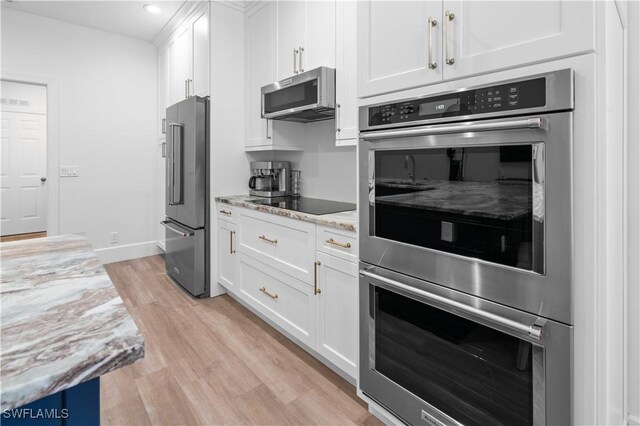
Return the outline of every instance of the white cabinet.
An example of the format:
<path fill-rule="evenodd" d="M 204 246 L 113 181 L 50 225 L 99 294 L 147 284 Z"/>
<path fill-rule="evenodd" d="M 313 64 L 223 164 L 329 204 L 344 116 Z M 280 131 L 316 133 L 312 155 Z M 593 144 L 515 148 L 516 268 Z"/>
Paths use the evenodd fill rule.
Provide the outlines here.
<path fill-rule="evenodd" d="M 169 71 L 168 76 L 169 81 L 168 104 L 172 105 L 188 97 L 187 86 L 192 78 L 191 71 L 192 58 L 191 41 L 192 34 L 190 24 L 181 29 L 174 39 L 168 44 Z"/>
<path fill-rule="evenodd" d="M 317 252 L 318 268 L 319 267 L 317 289 L 316 326 L 317 332 L 315 349 L 323 356 L 352 377 L 357 377 L 358 335 L 358 265 L 321 252 Z"/>
<path fill-rule="evenodd" d="M 158 139 L 165 139 L 165 131 L 166 123 L 165 119 L 166 115 L 166 108 L 168 105 L 168 99 L 167 95 L 168 91 L 168 55 L 167 50 L 161 50 L 158 55 L 158 120 L 157 124 L 158 132 Z"/>
<path fill-rule="evenodd" d="M 156 214 L 157 244 L 161 249 L 165 250 L 165 228 L 159 223 L 165 219 L 165 199 L 166 195 L 165 188 L 165 183 L 166 165 L 164 156 L 166 148 L 165 141 L 159 138 L 157 147 L 156 164 Z"/>
<path fill-rule="evenodd" d="M 218 282 L 224 286 L 228 290 L 234 288 L 237 279 L 239 275 L 238 269 L 239 265 L 237 249 L 236 225 L 225 220 L 218 220 L 217 230 L 218 240 L 218 245 L 217 249 L 218 253 Z"/>
<path fill-rule="evenodd" d="M 497 1 L 431 0 L 400 2 L 366 0 L 358 3 L 358 68 L 360 75 L 358 83 L 358 97 L 366 97 L 416 87 L 493 71 L 591 51 L 595 45 L 594 14 L 595 2 L 559 0 L 542 2 L 536 1 L 503 2 Z"/>
<path fill-rule="evenodd" d="M 304 139 L 304 127 L 296 123 L 276 122 L 261 118 L 261 87 L 276 82 L 276 10 L 277 2 L 261 2 L 253 6 L 246 14 L 245 27 L 245 38 L 246 42 L 245 51 L 246 64 L 245 101 L 245 151 L 272 150 L 300 150 L 299 142 Z"/>
<path fill-rule="evenodd" d="M 356 23 L 357 3 L 352 1 L 337 1 L 335 5 L 336 9 L 335 29 L 336 51 L 335 59 L 336 79 L 336 108 L 335 112 L 336 146 L 342 146 L 357 145 L 358 131 L 358 116 L 357 93 L 356 87 L 357 83 L 357 71 L 356 64 L 357 46 L 356 42 L 357 34 Z"/>
<path fill-rule="evenodd" d="M 168 43 L 166 47 L 168 55 L 168 105 L 174 104 L 190 96 L 198 95 L 203 97 L 209 95 L 209 30 L 208 11 L 205 7 L 184 22 L 178 29 Z"/>
<path fill-rule="evenodd" d="M 371 1 L 357 1 L 358 11 L 358 71 L 360 76 L 358 83 L 358 97 L 364 97 L 442 81 L 442 68 L 439 64 L 434 70 L 428 66 L 429 34 L 433 37 L 432 45 L 434 52 L 440 52 L 440 33 L 442 10 L 442 0 L 420 1 Z M 435 19 L 439 22 L 436 27 L 430 27 L 429 18 Z M 437 61 L 440 57 L 434 57 L 432 61 Z"/>
<path fill-rule="evenodd" d="M 276 2 L 277 81 L 320 66 L 335 67 L 335 24 L 336 2 L 332 1 L 282 1 Z"/>
<path fill-rule="evenodd" d="M 449 26 L 450 40 L 446 38 L 447 31 L 445 27 L 444 47 L 445 57 L 448 42 L 452 64 L 444 64 L 444 79 L 450 79 L 562 57 L 592 50 L 595 46 L 594 19 L 595 2 L 558 0 L 554 1 L 517 1 L 519 2 L 444 0 L 444 24 Z"/>
<path fill-rule="evenodd" d="M 299 220 L 218 203 L 217 254 L 218 281 L 234 296 L 247 304 L 264 317 L 353 378 L 357 378 L 358 336 L 358 251 L 356 234 L 345 230 L 317 225 Z"/>
<path fill-rule="evenodd" d="M 209 23 L 208 14 L 205 12 L 195 18 L 191 26 L 192 38 L 193 66 L 190 91 L 190 95 L 204 97 L 209 95 L 209 50 Z"/>

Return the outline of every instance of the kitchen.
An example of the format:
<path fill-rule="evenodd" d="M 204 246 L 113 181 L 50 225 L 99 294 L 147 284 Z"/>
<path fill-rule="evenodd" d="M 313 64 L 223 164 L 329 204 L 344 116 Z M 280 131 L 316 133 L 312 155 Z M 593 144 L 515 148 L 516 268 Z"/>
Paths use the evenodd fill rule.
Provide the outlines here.
<path fill-rule="evenodd" d="M 55 409 L 53 423 L 104 424 L 640 424 L 639 230 L 638 51 L 639 3 L 634 1 L 572 2 L 369 1 L 49 2 L 2 1 L 2 129 L 1 360 L 3 423 L 37 424 L 29 408 Z"/>

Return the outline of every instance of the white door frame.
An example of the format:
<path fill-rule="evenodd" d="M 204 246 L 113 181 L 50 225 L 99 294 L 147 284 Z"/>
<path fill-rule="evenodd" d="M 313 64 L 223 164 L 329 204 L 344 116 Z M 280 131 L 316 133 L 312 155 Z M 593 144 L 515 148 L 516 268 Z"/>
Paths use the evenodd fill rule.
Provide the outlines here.
<path fill-rule="evenodd" d="M 2 72 L 0 75 L 0 80 L 29 84 L 41 85 L 47 87 L 47 130 L 46 134 L 47 142 L 46 146 L 47 152 L 47 164 L 46 168 L 47 188 L 47 236 L 59 235 L 59 120 L 59 79 L 51 77 L 36 76 L 25 74 L 9 72 Z"/>

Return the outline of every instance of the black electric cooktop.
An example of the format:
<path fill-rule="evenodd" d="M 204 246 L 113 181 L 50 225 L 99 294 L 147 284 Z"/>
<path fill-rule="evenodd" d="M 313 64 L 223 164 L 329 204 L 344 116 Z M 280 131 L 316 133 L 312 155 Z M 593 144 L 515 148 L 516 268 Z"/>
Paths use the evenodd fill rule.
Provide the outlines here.
<path fill-rule="evenodd" d="M 347 211 L 356 210 L 356 204 L 303 197 L 296 198 L 292 197 L 278 197 L 274 198 L 252 199 L 247 201 L 252 203 L 265 205 L 300 212 L 316 215 L 323 215 Z"/>

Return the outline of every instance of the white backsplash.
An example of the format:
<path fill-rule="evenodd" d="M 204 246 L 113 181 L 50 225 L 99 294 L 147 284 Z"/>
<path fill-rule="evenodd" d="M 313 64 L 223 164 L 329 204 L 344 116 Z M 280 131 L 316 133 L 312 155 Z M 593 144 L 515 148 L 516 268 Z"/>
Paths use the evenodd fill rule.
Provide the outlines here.
<path fill-rule="evenodd" d="M 293 169 L 301 170 L 301 194 L 306 197 L 319 198 L 356 203 L 356 178 L 357 174 L 356 147 L 335 147 L 334 119 L 314 123 L 298 124 L 305 127 L 305 133 L 306 139 L 303 143 L 305 147 L 305 151 L 285 151 L 251 152 L 247 153 L 248 161 L 268 161 L 272 160 L 291 161 Z"/>

